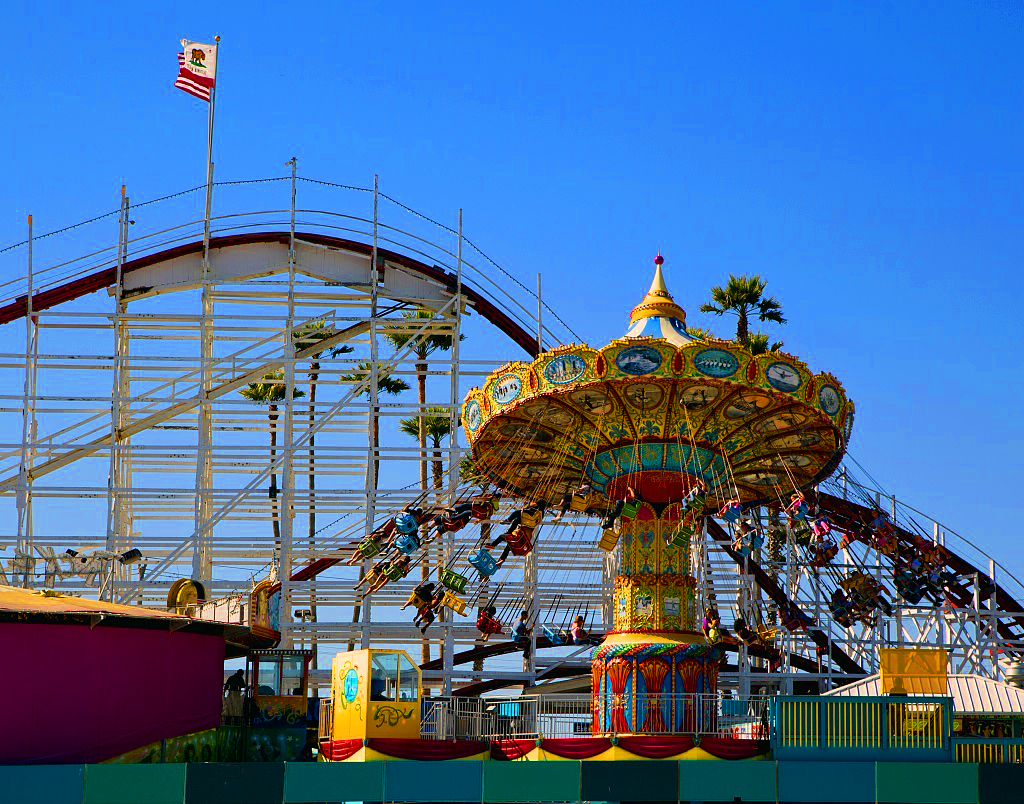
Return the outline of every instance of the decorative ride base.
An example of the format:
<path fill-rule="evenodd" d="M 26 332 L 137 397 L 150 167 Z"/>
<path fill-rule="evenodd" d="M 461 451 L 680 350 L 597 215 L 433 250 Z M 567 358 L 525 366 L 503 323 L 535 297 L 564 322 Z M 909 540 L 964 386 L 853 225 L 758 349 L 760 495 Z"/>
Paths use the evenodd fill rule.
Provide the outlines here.
<path fill-rule="evenodd" d="M 722 652 L 706 644 L 699 634 L 614 633 L 594 652 L 592 662 L 593 734 L 682 734 L 715 731 L 717 715 L 717 682 Z"/>

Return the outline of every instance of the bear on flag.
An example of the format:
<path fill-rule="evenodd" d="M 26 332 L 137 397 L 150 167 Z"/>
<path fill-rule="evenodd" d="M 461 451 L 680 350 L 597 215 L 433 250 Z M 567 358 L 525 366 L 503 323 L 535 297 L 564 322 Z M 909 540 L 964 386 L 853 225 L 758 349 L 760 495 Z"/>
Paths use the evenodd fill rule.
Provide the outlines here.
<path fill-rule="evenodd" d="M 178 54 L 179 73 L 174 86 L 202 100 L 210 102 L 212 89 L 215 87 L 217 46 L 182 40 L 183 51 Z"/>

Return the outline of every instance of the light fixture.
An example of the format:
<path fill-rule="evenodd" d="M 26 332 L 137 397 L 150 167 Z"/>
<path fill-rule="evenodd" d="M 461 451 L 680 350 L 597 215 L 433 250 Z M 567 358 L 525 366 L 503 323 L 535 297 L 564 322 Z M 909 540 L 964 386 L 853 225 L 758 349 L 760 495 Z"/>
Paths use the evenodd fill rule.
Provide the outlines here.
<path fill-rule="evenodd" d="M 118 558 L 119 562 L 125 565 L 133 564 L 139 562 L 143 556 L 142 552 L 137 548 L 133 548 L 119 555 Z"/>

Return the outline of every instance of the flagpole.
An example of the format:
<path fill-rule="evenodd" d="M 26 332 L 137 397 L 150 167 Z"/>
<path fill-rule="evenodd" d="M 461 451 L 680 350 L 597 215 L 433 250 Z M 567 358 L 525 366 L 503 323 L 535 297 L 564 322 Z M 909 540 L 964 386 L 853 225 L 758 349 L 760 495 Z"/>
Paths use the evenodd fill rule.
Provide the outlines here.
<path fill-rule="evenodd" d="M 215 107 L 217 89 L 216 82 L 210 91 L 210 97 L 208 119 L 207 181 L 204 226 L 203 270 L 205 279 L 208 272 L 209 244 L 210 237 L 214 165 L 213 160 L 213 150 Z M 220 74 L 219 53 L 219 47 L 220 37 L 215 35 L 214 42 L 216 74 Z"/>
<path fill-rule="evenodd" d="M 207 179 L 204 220 L 203 251 L 201 272 L 200 365 L 201 389 L 203 396 L 198 413 L 198 451 L 196 471 L 195 531 L 192 562 L 192 579 L 208 580 L 212 569 L 210 545 L 213 535 L 209 527 L 212 504 L 212 406 L 206 394 L 212 387 L 213 340 L 212 331 L 213 300 L 211 291 L 209 258 L 214 165 L 213 152 L 216 88 L 216 78 L 219 74 L 219 36 L 214 37 L 215 82 L 210 91 L 208 122 Z"/>

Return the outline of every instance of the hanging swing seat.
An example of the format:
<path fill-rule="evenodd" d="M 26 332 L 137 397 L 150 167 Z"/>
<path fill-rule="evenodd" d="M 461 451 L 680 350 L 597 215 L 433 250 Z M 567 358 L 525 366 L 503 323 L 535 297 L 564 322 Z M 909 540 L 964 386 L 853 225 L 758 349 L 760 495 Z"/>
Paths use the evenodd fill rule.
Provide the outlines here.
<path fill-rule="evenodd" d="M 721 519 L 729 523 L 734 523 L 738 521 L 742 513 L 742 507 L 738 504 L 732 504 L 723 507 L 718 514 Z"/>
<path fill-rule="evenodd" d="M 769 627 L 765 625 L 762 625 L 757 627 L 757 633 L 760 640 L 766 643 L 774 642 L 777 636 L 777 628 Z"/>
<path fill-rule="evenodd" d="M 520 526 L 505 538 L 512 554 L 520 557 L 528 555 L 533 550 L 532 535 L 533 529 L 528 527 Z"/>
<path fill-rule="evenodd" d="M 385 576 L 391 581 L 396 581 L 406 577 L 409 571 L 409 565 L 405 562 L 396 563 L 390 564 L 384 572 Z"/>
<path fill-rule="evenodd" d="M 476 500 L 472 501 L 471 518 L 474 522 L 482 522 L 491 518 L 496 514 L 499 508 L 499 503 L 492 498 L 487 499 Z"/>
<path fill-rule="evenodd" d="M 371 537 L 366 537 L 356 546 L 356 551 L 362 559 L 368 559 L 379 554 L 381 550 L 379 543 Z"/>
<path fill-rule="evenodd" d="M 464 593 L 468 579 L 467 577 L 457 573 L 450 569 L 444 569 L 441 573 L 441 582 L 444 587 L 456 593 Z"/>
<path fill-rule="evenodd" d="M 503 625 L 493 616 L 482 611 L 478 616 L 476 624 L 476 628 L 482 633 L 486 635 L 494 635 L 503 633 Z"/>
<path fill-rule="evenodd" d="M 627 501 L 623 506 L 620 516 L 626 519 L 631 519 L 635 518 L 640 508 L 640 503 L 635 501 Z"/>
<path fill-rule="evenodd" d="M 495 560 L 491 554 L 485 549 L 481 548 L 476 553 L 469 557 L 468 562 L 484 577 L 491 577 L 497 570 L 497 565 Z"/>
<path fill-rule="evenodd" d="M 421 544 L 417 532 L 411 533 L 404 533 L 395 539 L 395 546 L 398 551 L 406 555 L 410 555 L 420 548 Z"/>
<path fill-rule="evenodd" d="M 697 493 L 685 500 L 683 509 L 685 513 L 695 513 L 699 514 L 705 512 L 708 508 L 706 495 L 702 493 Z"/>
<path fill-rule="evenodd" d="M 552 646 L 561 646 L 567 644 L 567 639 L 565 633 L 552 628 L 550 625 L 544 624 L 541 629 L 543 637 L 547 639 Z"/>
<path fill-rule="evenodd" d="M 670 546 L 681 548 L 688 548 L 694 535 L 694 529 L 689 525 L 684 523 L 680 525 L 673 531 L 668 540 Z"/>
<path fill-rule="evenodd" d="M 791 530 L 794 543 L 798 545 L 805 546 L 809 545 L 812 537 L 812 533 L 809 527 L 803 522 L 793 524 L 792 531 Z"/>
<path fill-rule="evenodd" d="M 413 533 L 417 530 L 419 523 L 415 515 L 409 512 L 402 512 L 397 515 L 394 520 L 396 530 L 403 534 L 409 534 Z"/>
<path fill-rule="evenodd" d="M 595 506 L 594 505 L 596 495 L 592 494 L 582 494 L 574 493 L 572 496 L 569 510 L 578 513 L 582 513 Z"/>
<path fill-rule="evenodd" d="M 598 544 L 599 548 L 606 552 L 612 552 L 618 543 L 620 536 L 620 532 L 613 528 L 603 530 L 601 539 Z"/>
<path fill-rule="evenodd" d="M 466 606 L 466 602 L 458 597 L 450 591 L 445 591 L 445 592 L 441 601 L 442 606 L 448 607 L 450 609 L 456 614 L 461 615 L 465 615 Z"/>

